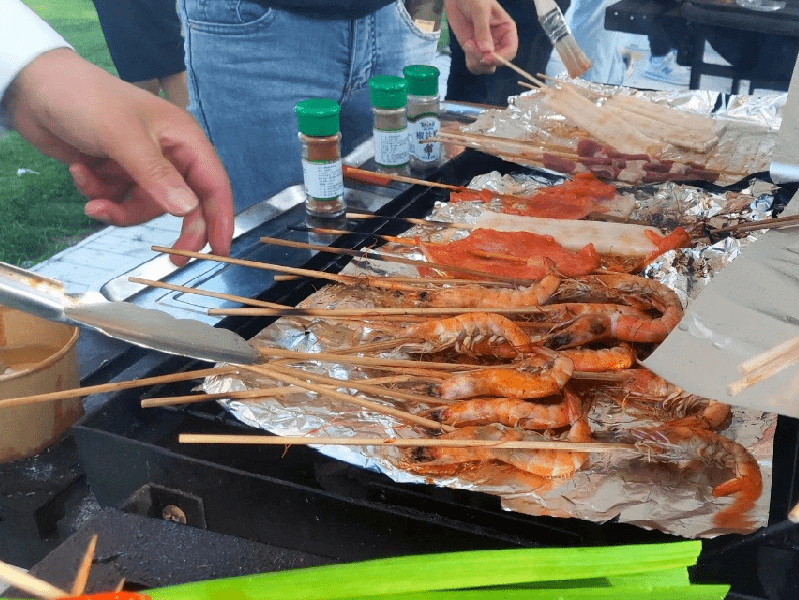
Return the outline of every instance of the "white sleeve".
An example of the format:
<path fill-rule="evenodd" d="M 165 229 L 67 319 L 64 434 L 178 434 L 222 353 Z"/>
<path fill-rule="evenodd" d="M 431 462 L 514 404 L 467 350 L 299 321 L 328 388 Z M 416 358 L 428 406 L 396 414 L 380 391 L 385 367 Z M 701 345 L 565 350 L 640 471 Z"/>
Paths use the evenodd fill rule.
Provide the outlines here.
<path fill-rule="evenodd" d="M 0 0 L 0 54 L 0 100 L 3 97 L 7 88 L 23 68 L 41 54 L 53 49 L 63 47 L 72 48 L 69 44 L 44 21 L 20 0 Z M 3 125 L 3 116 L 0 112 L 0 129 Z"/>

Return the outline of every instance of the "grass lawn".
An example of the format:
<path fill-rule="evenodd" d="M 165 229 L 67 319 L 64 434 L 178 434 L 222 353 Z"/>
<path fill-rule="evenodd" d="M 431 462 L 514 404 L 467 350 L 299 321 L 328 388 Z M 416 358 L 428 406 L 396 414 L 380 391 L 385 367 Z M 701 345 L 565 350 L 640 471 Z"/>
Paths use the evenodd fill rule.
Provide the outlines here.
<path fill-rule="evenodd" d="M 85 200 L 75 190 L 65 165 L 43 156 L 14 132 L 0 136 L 0 261 L 27 267 L 42 261 L 104 226 L 82 214 Z M 116 74 L 102 34 L 92 0 L 24 0 L 28 5 L 47 21 L 86 59 Z"/>

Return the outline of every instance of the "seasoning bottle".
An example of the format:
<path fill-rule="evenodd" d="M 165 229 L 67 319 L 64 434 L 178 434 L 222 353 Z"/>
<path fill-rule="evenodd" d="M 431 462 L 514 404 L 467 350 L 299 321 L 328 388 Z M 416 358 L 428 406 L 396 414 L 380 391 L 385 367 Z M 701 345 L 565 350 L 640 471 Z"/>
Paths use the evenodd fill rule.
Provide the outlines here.
<path fill-rule="evenodd" d="M 374 126 L 373 130 L 374 138 L 376 168 L 380 172 L 409 175 L 408 165 L 409 159 L 409 146 L 406 109 L 407 95 L 407 83 L 402 77 L 385 75 L 373 77 L 369 81 L 370 96 L 374 118 Z"/>
<path fill-rule="evenodd" d="M 440 167 L 442 155 L 440 142 L 435 141 L 424 141 L 438 135 L 440 131 L 440 99 L 438 93 L 439 78 L 440 72 L 436 67 L 424 65 L 409 65 L 402 70 L 408 85 L 407 113 L 410 149 L 409 165 L 412 172 L 419 173 L 428 173 Z"/>
<path fill-rule="evenodd" d="M 340 107 L 335 100 L 324 98 L 312 98 L 298 102 L 294 109 L 298 120 L 299 136 L 302 148 L 302 162 L 304 183 L 306 192 L 306 212 L 313 217 L 332 218 L 344 215 L 346 206 L 343 196 L 344 189 L 340 148 L 341 135 L 339 118 Z"/>

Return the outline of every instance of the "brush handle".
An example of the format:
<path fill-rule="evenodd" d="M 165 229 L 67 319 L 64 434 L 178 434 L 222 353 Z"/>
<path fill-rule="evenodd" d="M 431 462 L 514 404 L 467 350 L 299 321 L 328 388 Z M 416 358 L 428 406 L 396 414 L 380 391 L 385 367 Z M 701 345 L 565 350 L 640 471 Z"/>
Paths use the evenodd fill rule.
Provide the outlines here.
<path fill-rule="evenodd" d="M 535 3 L 539 21 L 553 46 L 571 34 L 563 14 L 559 6 L 552 0 L 535 0 Z"/>

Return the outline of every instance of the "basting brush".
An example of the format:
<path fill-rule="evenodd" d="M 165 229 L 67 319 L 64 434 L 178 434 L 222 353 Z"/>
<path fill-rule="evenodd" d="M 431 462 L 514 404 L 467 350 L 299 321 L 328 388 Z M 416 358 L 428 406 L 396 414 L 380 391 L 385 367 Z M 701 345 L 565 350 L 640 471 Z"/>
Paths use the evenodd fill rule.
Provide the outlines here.
<path fill-rule="evenodd" d="M 592 61 L 586 56 L 577 43 L 568 26 L 561 10 L 554 0 L 534 0 L 539 21 L 561 59 L 571 78 L 579 77 L 592 67 Z"/>

